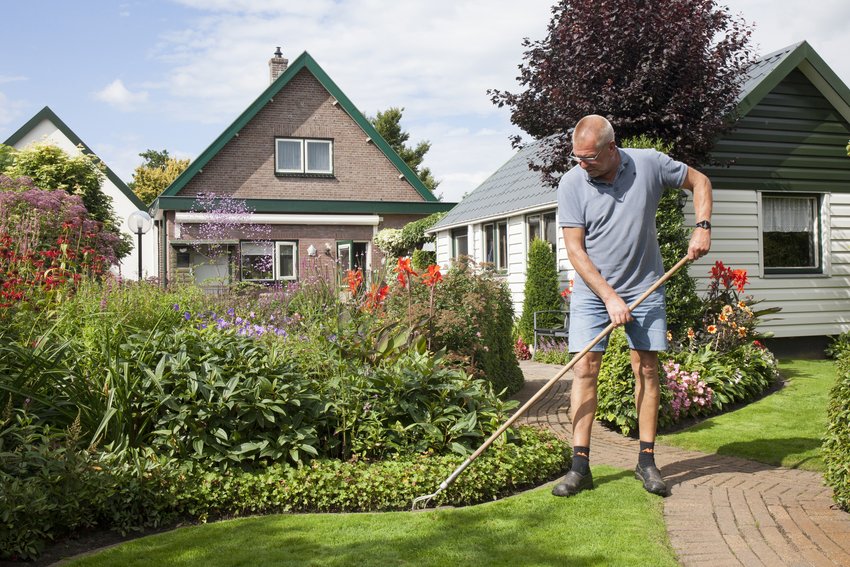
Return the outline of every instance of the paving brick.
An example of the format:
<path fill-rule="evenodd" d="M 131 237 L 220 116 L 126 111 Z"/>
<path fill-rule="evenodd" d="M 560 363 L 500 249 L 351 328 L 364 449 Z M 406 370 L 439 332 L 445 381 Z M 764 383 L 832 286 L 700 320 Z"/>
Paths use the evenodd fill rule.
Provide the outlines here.
<path fill-rule="evenodd" d="M 808 471 L 786 469 L 727 456 L 713 455 L 658 445 L 656 460 L 671 489 L 671 495 L 664 500 L 664 517 L 671 543 L 680 563 L 686 567 L 758 566 L 763 565 L 789 567 L 850 565 L 850 515 L 832 508 L 831 491 L 825 486 L 821 475 Z M 571 375 L 566 375 L 522 418 L 527 423 L 540 423 L 568 442 L 572 436 L 569 412 L 569 392 Z M 635 466 L 638 442 L 609 430 L 597 423 L 592 430 L 591 462 L 629 469 Z M 528 382 L 517 397 L 521 402 L 528 399 L 561 367 L 524 361 L 520 364 Z"/>

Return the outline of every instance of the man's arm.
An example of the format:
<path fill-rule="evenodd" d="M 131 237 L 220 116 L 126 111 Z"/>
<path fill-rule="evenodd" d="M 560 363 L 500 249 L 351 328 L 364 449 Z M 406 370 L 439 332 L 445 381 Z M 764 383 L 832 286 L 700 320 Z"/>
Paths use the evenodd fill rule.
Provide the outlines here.
<path fill-rule="evenodd" d="M 712 186 L 709 178 L 692 167 L 688 167 L 688 171 L 682 187 L 693 192 L 695 217 L 697 222 L 704 220 L 710 221 L 712 212 Z M 695 228 L 692 233 L 688 250 L 688 258 L 693 261 L 706 255 L 710 249 L 711 243 L 711 233 L 710 229 Z"/>
<path fill-rule="evenodd" d="M 633 319 L 627 305 L 604 278 L 588 256 L 585 246 L 585 229 L 581 227 L 566 227 L 562 229 L 565 244 L 570 262 L 582 279 L 595 294 L 604 302 L 611 321 L 617 325 L 623 325 Z"/>

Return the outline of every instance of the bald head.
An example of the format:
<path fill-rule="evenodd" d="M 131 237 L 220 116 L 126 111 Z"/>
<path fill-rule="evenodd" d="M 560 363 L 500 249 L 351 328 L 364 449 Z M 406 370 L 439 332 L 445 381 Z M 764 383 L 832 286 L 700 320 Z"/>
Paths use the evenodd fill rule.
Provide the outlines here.
<path fill-rule="evenodd" d="M 607 119 L 599 115 L 587 115 L 580 120 L 576 125 L 572 136 L 573 146 L 579 145 L 584 146 L 591 145 L 597 149 L 602 147 L 615 139 L 613 127 Z"/>

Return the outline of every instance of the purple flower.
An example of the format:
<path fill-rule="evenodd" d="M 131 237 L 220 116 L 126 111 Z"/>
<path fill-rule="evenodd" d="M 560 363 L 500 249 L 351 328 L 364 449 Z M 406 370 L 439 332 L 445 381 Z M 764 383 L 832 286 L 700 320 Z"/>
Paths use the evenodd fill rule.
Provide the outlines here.
<path fill-rule="evenodd" d="M 191 313 L 187 311 L 184 314 L 184 319 L 188 321 L 189 320 L 191 319 Z"/>

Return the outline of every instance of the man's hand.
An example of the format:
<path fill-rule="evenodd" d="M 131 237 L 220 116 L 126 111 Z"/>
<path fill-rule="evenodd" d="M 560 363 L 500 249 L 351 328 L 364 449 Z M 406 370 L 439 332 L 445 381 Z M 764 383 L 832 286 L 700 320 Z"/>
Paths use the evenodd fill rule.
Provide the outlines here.
<path fill-rule="evenodd" d="M 615 294 L 605 301 L 605 305 L 611 321 L 613 323 L 617 326 L 623 325 L 633 320 L 633 318 L 626 304 L 621 297 Z"/>
<path fill-rule="evenodd" d="M 709 252 L 711 244 L 711 230 L 700 228 L 695 228 L 690 239 L 688 250 L 688 259 L 692 261 L 696 260 L 704 256 Z"/>

